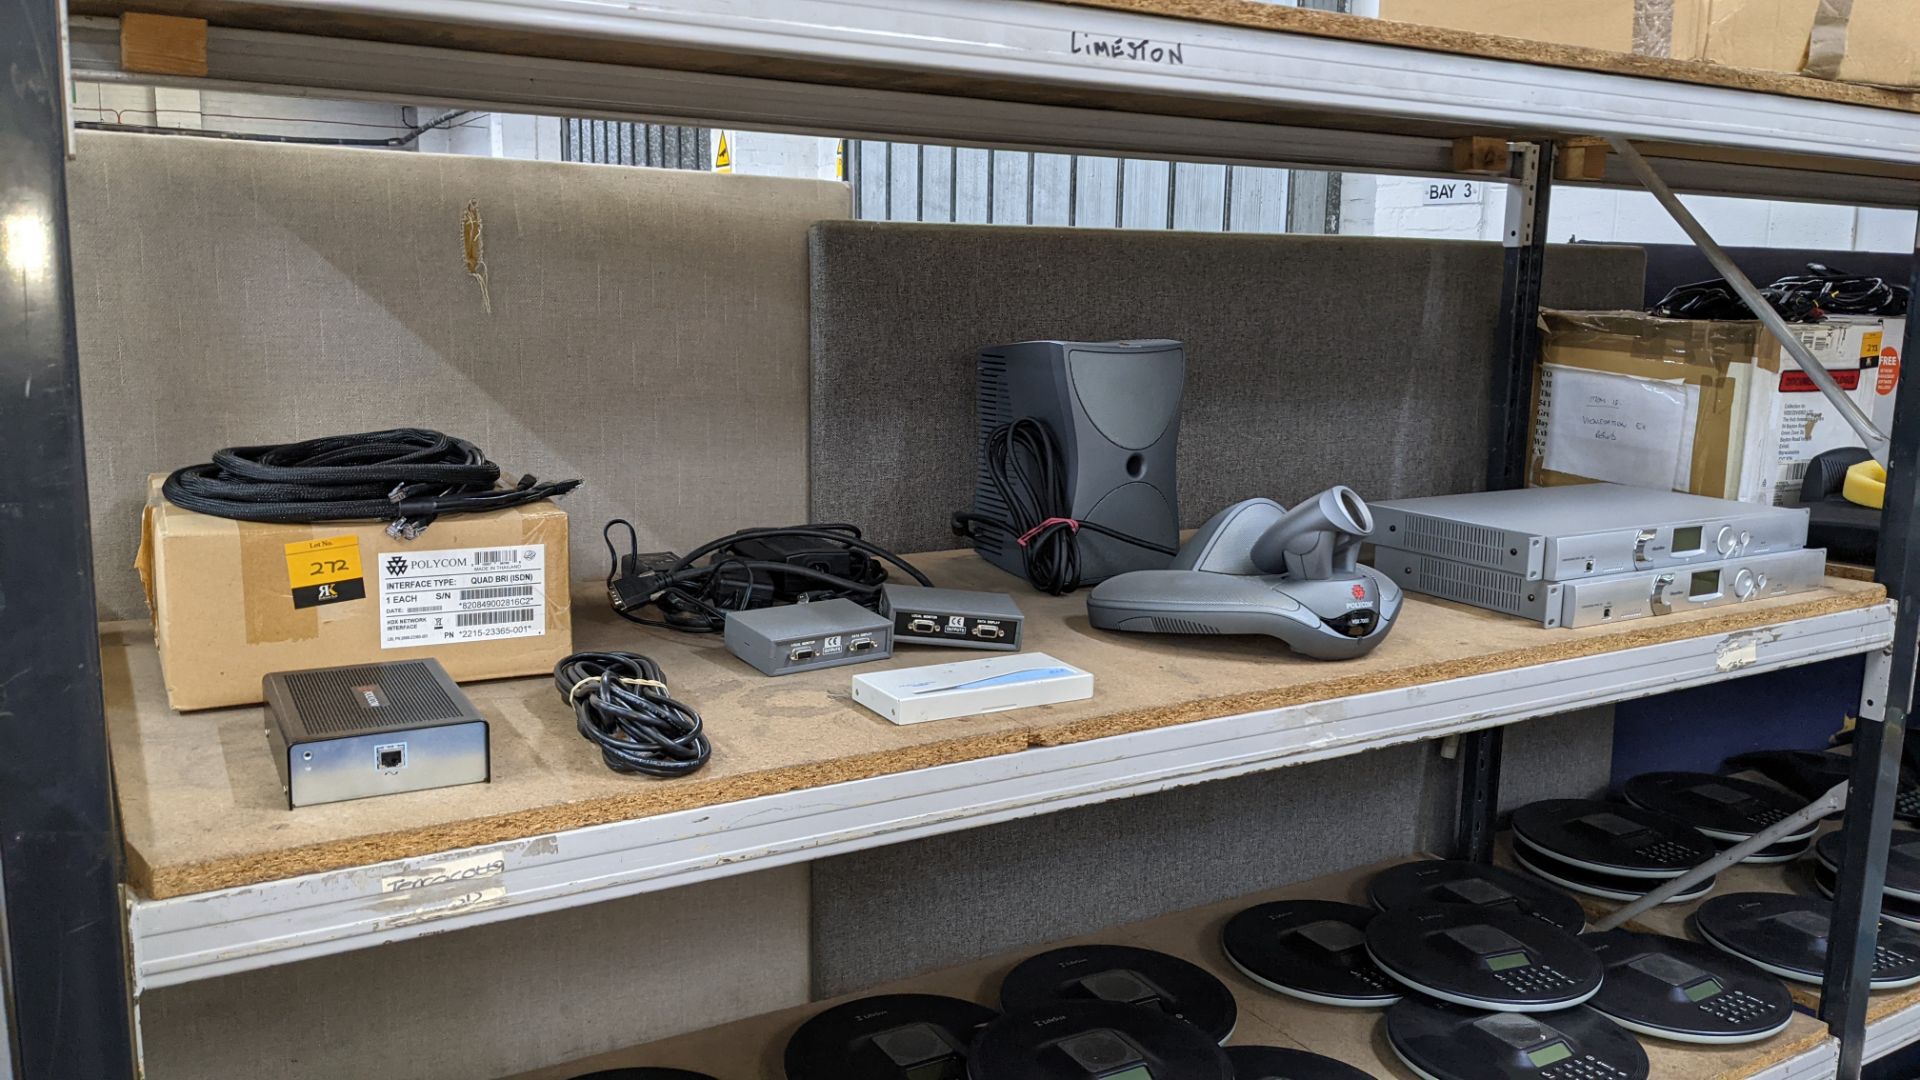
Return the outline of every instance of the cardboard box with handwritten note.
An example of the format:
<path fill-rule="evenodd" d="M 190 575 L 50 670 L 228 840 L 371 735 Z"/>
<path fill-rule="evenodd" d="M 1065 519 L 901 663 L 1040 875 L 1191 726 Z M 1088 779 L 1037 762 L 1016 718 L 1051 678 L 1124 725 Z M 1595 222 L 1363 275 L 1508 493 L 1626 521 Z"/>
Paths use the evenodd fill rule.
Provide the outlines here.
<path fill-rule="evenodd" d="M 1537 486 L 1603 480 L 1755 502 L 1795 505 L 1807 462 L 1826 450 L 1863 444 L 1834 407 L 1758 322 L 1674 320 L 1628 311 L 1542 313 L 1543 358 L 1536 382 L 1529 482 Z M 1889 427 L 1899 379 L 1904 319 L 1838 317 L 1794 326 L 1794 333 L 1867 417 L 1884 431 Z"/>
<path fill-rule="evenodd" d="M 1770 440 L 1749 438 L 1767 429 L 1773 413 L 1781 361 L 1780 348 L 1757 323 L 1665 319 L 1630 311 L 1585 312 L 1543 311 L 1543 353 L 1535 390 L 1529 482 L 1540 486 L 1601 480 L 1761 502 L 1771 501 L 1774 467 L 1766 448 Z"/>

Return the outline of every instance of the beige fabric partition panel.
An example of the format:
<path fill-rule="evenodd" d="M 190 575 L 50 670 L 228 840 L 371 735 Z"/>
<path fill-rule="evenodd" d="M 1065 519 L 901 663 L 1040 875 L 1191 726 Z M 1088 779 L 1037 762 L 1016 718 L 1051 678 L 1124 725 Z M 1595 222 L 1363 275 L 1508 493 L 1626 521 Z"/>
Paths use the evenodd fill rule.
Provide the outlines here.
<path fill-rule="evenodd" d="M 69 175 L 76 299 L 99 602 L 108 617 L 145 617 L 145 606 L 132 565 L 146 475 L 203 460 L 220 447 L 398 426 L 429 426 L 473 440 L 510 471 L 587 481 L 561 504 L 570 511 L 576 578 L 599 577 L 606 564 L 599 529 L 611 515 L 634 519 L 644 549 L 683 548 L 744 525 L 799 521 L 807 515 L 807 227 L 849 215 L 849 192 L 839 183 L 602 166 L 83 132 Z M 471 205 L 479 217 L 486 280 L 468 274 L 462 216 Z"/>

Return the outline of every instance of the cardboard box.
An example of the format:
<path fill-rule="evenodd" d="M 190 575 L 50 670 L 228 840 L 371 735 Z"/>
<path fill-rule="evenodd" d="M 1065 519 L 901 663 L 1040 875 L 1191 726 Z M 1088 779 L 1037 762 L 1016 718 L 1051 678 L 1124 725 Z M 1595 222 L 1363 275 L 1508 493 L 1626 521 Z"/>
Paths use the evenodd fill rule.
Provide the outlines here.
<path fill-rule="evenodd" d="M 1817 77 L 1903 89 L 1920 88 L 1920 17 L 1913 0 L 1851 0 L 1851 4 L 1822 0 L 1811 36 L 1805 73 Z"/>
<path fill-rule="evenodd" d="M 555 663 L 571 652 L 567 515 L 551 501 L 480 515 L 456 515 L 439 519 L 414 541 L 392 539 L 378 522 L 331 525 L 279 525 L 232 521 L 181 509 L 163 499 L 158 475 L 151 480 L 136 565 L 146 589 L 170 703 L 181 710 L 260 703 L 262 677 L 271 672 L 427 657 L 437 658 L 456 681 L 550 673 Z"/>
<path fill-rule="evenodd" d="M 1798 73 L 1804 66 L 1820 0 L 1660 0 L 1653 6 L 1671 10 L 1671 32 L 1668 55 L 1676 59 L 1701 60 L 1732 67 Z"/>
<path fill-rule="evenodd" d="M 1902 89 L 1920 88 L 1920 20 L 1915 13 L 1915 0 L 1636 0 L 1591 0 L 1578 4 L 1533 0 L 1378 0 L 1379 17 L 1390 20 L 1567 45 L 1717 64 L 1729 67 L 1794 74 Z"/>
<path fill-rule="evenodd" d="M 1673 58 L 1706 61 L 1733 67 L 1766 70 L 1906 89 L 1920 87 L 1920 19 L 1916 19 L 1913 0 L 1852 0 L 1848 4 L 1829 0 L 1647 0 L 1642 25 L 1670 25 L 1669 37 L 1659 42 L 1644 36 L 1635 44 L 1642 51 L 1658 51 L 1656 44 L 1665 44 Z"/>
<path fill-rule="evenodd" d="M 1544 335 L 1541 375 L 1537 381 L 1529 482 L 1537 486 L 1600 480 L 1654 487 L 1661 476 L 1673 490 L 1779 505 L 1796 505 L 1800 482 L 1812 457 L 1838 447 L 1863 445 L 1848 424 L 1759 323 L 1674 320 L 1631 312 L 1545 312 L 1541 315 Z M 1796 335 L 1881 431 L 1890 430 L 1898 386 L 1905 319 L 1835 317 L 1820 323 L 1794 325 Z"/>
<path fill-rule="evenodd" d="M 1576 4 L 1552 2 L 1548 0 L 1379 0 L 1379 17 L 1390 20 L 1620 52 L 1631 52 L 1634 46 L 1635 0 L 1589 0 Z"/>
<path fill-rule="evenodd" d="M 1905 320 L 1870 317 L 1834 317 L 1820 323 L 1794 325 L 1795 335 L 1834 377 L 1836 382 L 1882 432 L 1890 430 L 1900 367 L 1899 348 L 1903 340 Z M 1809 462 L 1820 453 L 1837 448 L 1863 446 L 1862 441 L 1806 374 L 1789 360 L 1782 367 L 1769 426 L 1775 434 L 1772 500 L 1776 505 L 1798 505 L 1798 491 Z"/>
<path fill-rule="evenodd" d="M 1749 453 L 1750 434 L 1769 428 L 1781 366 L 1780 348 L 1758 323 L 1674 320 L 1631 311 L 1597 312 L 1543 311 L 1543 360 L 1536 385 L 1529 483 L 1541 486 L 1601 480 L 1759 502 L 1771 501 L 1774 465 L 1765 453 Z"/>

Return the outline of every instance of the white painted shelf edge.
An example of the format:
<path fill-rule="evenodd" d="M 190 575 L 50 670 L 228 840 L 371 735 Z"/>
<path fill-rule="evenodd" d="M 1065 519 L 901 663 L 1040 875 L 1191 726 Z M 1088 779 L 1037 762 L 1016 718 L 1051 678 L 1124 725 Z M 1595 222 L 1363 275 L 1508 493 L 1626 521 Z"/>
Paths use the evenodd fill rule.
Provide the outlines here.
<path fill-rule="evenodd" d="M 1877 1060 L 1920 1041 L 1920 1003 L 1871 1023 L 1867 1027 L 1863 1060 L 1870 1062 Z"/>
<path fill-rule="evenodd" d="M 367 947 L 460 927 L 552 911 L 748 871 L 1411 741 L 1432 738 L 1884 648 L 1892 636 L 1892 605 L 1882 604 L 1765 626 L 1450 680 L 1050 747 L 468 849 L 162 900 L 128 898 L 136 991 Z"/>
<path fill-rule="evenodd" d="M 600 0 L 264 0 L 267 6 L 518 31 L 556 33 L 749 55 L 868 65 L 979 78 L 1014 79 L 1197 100 L 1253 102 L 1295 111 L 1398 118 L 1447 125 L 1524 125 L 1548 133 L 1603 135 L 1899 163 L 1920 163 L 1920 114 L 1806 98 L 1179 19 L 1131 12 L 1022 0 L 660 0 L 614 5 Z"/>
<path fill-rule="evenodd" d="M 1837 1074 L 1838 1058 L 1838 1040 L 1829 1036 L 1810 1049 L 1785 1061 L 1777 1063 L 1751 1075 L 1747 1080 L 1834 1080 Z"/>
<path fill-rule="evenodd" d="M 1920 1041 L 1920 1003 L 1868 1024 L 1863 1059 L 1871 1063 Z M 1838 1057 L 1838 1041 L 1830 1037 L 1806 1051 L 1755 1074 L 1746 1080 L 1833 1080 L 1837 1073 Z"/>
<path fill-rule="evenodd" d="M 301 87 L 308 92 L 581 116 L 643 117 L 687 123 L 1045 150 L 1098 150 L 1190 160 L 1361 169 L 1429 176 L 1451 174 L 1449 139 L 1468 131 L 1522 136 L 1607 136 L 1863 164 L 1920 165 L 1920 113 L 1714 86 L 1027 0 L 669 0 L 632 5 L 582 0 L 264 0 L 263 6 L 372 19 L 402 18 L 516 34 L 542 33 L 843 66 L 850 63 L 950 77 L 955 87 L 931 94 L 470 52 L 371 41 L 213 27 L 208 38 L 208 80 L 161 80 L 254 89 Z M 1659 157 L 1655 164 L 1675 188 L 1703 193 L 1909 207 L 1920 202 L 1920 179 L 1808 171 L 1785 159 L 1768 165 Z M 1209 120 L 1130 109 L 1043 106 L 967 94 L 1004 80 L 1180 101 L 1256 105 L 1261 122 Z M 121 79 L 113 19 L 78 19 L 74 28 L 76 72 L 84 79 Z M 1637 187 L 1637 182 L 1612 161 L 1602 183 Z M 1392 132 L 1350 129 L 1336 117 L 1363 118 Z"/>

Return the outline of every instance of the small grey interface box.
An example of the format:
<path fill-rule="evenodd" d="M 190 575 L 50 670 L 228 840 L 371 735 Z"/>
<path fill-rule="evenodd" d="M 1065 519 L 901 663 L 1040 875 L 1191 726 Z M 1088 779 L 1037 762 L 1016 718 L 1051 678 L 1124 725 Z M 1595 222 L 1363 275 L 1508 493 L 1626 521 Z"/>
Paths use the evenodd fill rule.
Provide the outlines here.
<path fill-rule="evenodd" d="M 1019 651 L 1021 643 L 1022 614 L 1011 596 L 1004 593 L 892 584 L 884 586 L 895 644 L 915 644 L 997 651 Z"/>
<path fill-rule="evenodd" d="M 843 597 L 819 601 L 727 612 L 724 628 L 725 645 L 733 654 L 767 675 L 783 675 L 887 658 L 892 655 L 891 620 Z"/>

